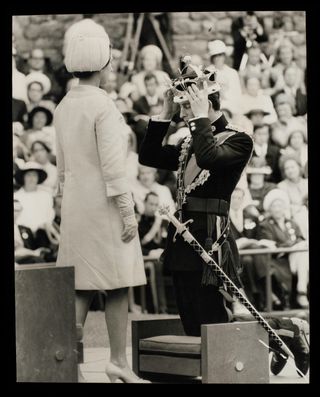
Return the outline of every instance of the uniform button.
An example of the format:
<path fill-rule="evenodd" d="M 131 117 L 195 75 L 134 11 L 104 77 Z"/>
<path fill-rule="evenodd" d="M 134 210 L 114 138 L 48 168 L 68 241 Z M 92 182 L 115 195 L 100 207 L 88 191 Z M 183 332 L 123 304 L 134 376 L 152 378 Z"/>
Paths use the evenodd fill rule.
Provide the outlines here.
<path fill-rule="evenodd" d="M 192 123 L 190 124 L 192 127 L 196 125 L 195 124 L 194 122 L 190 122 Z"/>
<path fill-rule="evenodd" d="M 214 126 L 212 126 L 212 131 L 215 131 L 216 129 L 216 127 Z"/>
<path fill-rule="evenodd" d="M 194 131 L 196 129 L 193 125 L 191 128 L 191 131 Z"/>

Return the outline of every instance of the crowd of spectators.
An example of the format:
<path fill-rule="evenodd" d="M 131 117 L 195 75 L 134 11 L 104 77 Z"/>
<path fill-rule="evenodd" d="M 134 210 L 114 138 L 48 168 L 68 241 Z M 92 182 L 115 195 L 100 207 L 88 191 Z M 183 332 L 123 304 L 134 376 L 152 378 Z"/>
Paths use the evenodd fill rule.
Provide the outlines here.
<path fill-rule="evenodd" d="M 208 54 L 199 55 L 191 54 L 194 63 L 215 67 L 218 81 L 221 86 L 221 109 L 229 121 L 243 128 L 254 140 L 253 155 L 232 197 L 230 213 L 231 228 L 239 249 L 262 247 L 307 247 L 308 235 L 308 149 L 305 60 L 296 57 L 295 47 L 289 39 L 291 32 L 284 33 L 278 20 L 274 32 L 279 32 L 279 40 L 275 42 L 271 56 L 263 51 L 269 39 L 262 21 L 249 11 L 245 16 L 234 19 L 230 33 L 235 41 L 232 55 L 223 41 L 217 40 L 208 41 Z M 27 60 L 20 57 L 13 44 L 12 63 L 13 160 L 14 196 L 15 249 L 16 263 L 55 262 L 59 243 L 61 199 L 57 194 L 57 173 L 53 113 L 56 106 L 63 97 L 78 81 L 62 67 L 54 71 L 41 48 L 33 48 Z M 135 203 L 143 254 L 155 263 L 161 312 L 167 312 L 160 255 L 165 245 L 165 226 L 157 214 L 159 204 L 168 204 L 173 212 L 175 207 L 176 177 L 174 172 L 141 166 L 138 161 L 138 152 L 149 118 L 160 113 L 168 79 L 176 76 L 172 72 L 163 70 L 164 61 L 162 50 L 154 44 L 149 44 L 144 36 L 145 44 L 138 54 L 134 70 L 126 74 L 121 72 L 121 51 L 113 48 L 113 70 L 103 88 L 114 101 L 126 120 L 128 135 L 127 172 Z M 273 308 L 308 307 L 308 252 L 299 251 L 288 254 L 243 255 L 242 260 L 245 291 L 249 298 L 262 311 L 266 304 L 265 290 L 267 262 L 271 264 Z M 173 145 L 190 133 L 177 114 L 170 125 L 166 142 Z"/>

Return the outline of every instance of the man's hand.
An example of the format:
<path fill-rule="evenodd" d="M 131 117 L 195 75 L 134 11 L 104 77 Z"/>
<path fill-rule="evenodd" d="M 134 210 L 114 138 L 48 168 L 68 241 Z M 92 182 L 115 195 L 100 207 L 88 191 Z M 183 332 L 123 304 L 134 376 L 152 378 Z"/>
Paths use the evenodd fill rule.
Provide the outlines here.
<path fill-rule="evenodd" d="M 195 84 L 191 85 L 186 92 L 186 95 L 189 101 L 194 117 L 208 117 L 209 107 L 208 92 L 208 88 L 207 83 L 205 80 L 203 83 L 204 88 L 201 92 Z"/>
<path fill-rule="evenodd" d="M 174 103 L 173 99 L 174 95 L 172 90 L 169 87 L 164 93 L 164 100 L 163 107 L 162 111 L 159 116 L 160 119 L 168 120 L 173 118 L 173 117 L 179 110 L 180 109 L 178 104 Z"/>

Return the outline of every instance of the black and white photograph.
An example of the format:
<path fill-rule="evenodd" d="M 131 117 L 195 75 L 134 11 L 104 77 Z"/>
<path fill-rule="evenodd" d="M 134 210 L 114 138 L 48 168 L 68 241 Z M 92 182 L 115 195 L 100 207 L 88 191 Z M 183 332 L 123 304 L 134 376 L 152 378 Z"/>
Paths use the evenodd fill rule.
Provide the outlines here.
<path fill-rule="evenodd" d="M 264 384 L 310 384 L 310 347 L 309 228 L 309 137 L 308 108 L 306 11 L 229 10 L 185 11 L 165 12 L 137 12 L 128 6 L 127 12 L 110 12 L 106 3 L 99 8 L 106 12 L 83 14 L 79 3 L 78 13 L 12 14 L 12 142 L 14 263 L 15 347 L 16 383 Z"/>

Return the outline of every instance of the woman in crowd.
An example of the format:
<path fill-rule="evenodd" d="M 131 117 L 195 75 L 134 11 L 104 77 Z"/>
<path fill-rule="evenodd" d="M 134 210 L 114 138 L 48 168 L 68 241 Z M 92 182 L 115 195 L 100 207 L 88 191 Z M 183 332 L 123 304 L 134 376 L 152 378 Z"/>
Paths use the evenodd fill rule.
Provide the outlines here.
<path fill-rule="evenodd" d="M 289 198 L 290 202 L 290 214 L 293 220 L 297 222 L 305 238 L 307 238 L 308 230 L 308 211 L 304 203 L 307 196 L 308 198 L 308 179 L 302 177 L 303 170 L 297 158 L 293 156 L 283 156 L 280 160 L 280 166 L 282 170 L 284 178 L 278 185 L 279 189 L 285 191 Z M 301 216 L 301 212 L 305 215 L 306 216 Z"/>
<path fill-rule="evenodd" d="M 55 161 L 56 147 L 56 135 L 54 126 L 52 125 L 53 115 L 49 109 L 45 107 L 40 106 L 34 108 L 29 114 L 28 121 L 29 129 L 25 130 L 20 139 L 30 151 L 33 141 L 40 140 L 44 142 L 49 146 L 51 151 L 52 151 L 53 161 Z"/>
<path fill-rule="evenodd" d="M 288 146 L 280 151 L 284 155 L 291 155 L 296 157 L 303 168 L 305 167 L 307 162 L 308 156 L 308 147 L 306 137 L 304 131 L 300 130 L 295 130 L 290 133 L 288 140 Z"/>
<path fill-rule="evenodd" d="M 146 90 L 144 78 L 145 78 L 146 74 L 154 74 L 159 84 L 158 89 L 158 93 L 161 97 L 167 87 L 166 84 L 169 78 L 168 74 L 162 70 L 162 52 L 158 46 L 152 45 L 147 45 L 141 49 L 140 54 L 141 63 L 142 69 L 139 73 L 135 74 L 132 78 L 132 82 L 137 88 L 139 96 L 146 95 Z"/>
<path fill-rule="evenodd" d="M 26 76 L 27 92 L 28 100 L 27 105 L 27 109 L 30 113 L 34 107 L 43 106 L 49 109 L 52 113 L 57 105 L 54 102 L 48 99 L 44 99 L 44 96 L 49 93 L 51 88 L 51 84 L 50 80 L 46 75 L 41 72 L 32 72 Z"/>
<path fill-rule="evenodd" d="M 50 156 L 51 150 L 45 142 L 38 140 L 32 143 L 31 148 L 32 159 L 42 167 L 47 173 L 47 177 L 44 182 L 40 185 L 41 189 L 45 190 L 53 196 L 56 190 L 57 186 L 57 169 L 55 165 L 50 162 Z"/>
<path fill-rule="evenodd" d="M 127 361 L 126 350 L 128 311 L 128 288 L 146 283 L 142 254 L 138 234 L 133 202 L 126 175 L 125 164 L 128 137 L 124 119 L 107 93 L 99 87 L 104 85 L 111 63 L 111 47 L 109 37 L 102 26 L 94 23 L 77 30 L 68 43 L 66 50 L 65 62 L 67 70 L 79 79 L 79 84 L 71 89 L 62 100 L 55 111 L 54 120 L 57 133 L 57 161 L 59 184 L 58 194 L 62 195 L 62 208 L 60 230 L 60 243 L 57 261 L 57 266 L 75 266 L 76 318 L 79 330 L 83 327 L 94 295 L 97 290 L 106 290 L 105 317 L 109 335 L 111 354 L 106 369 L 106 373 L 112 383 L 119 379 L 126 383 L 141 383 L 146 382 L 134 374 Z"/>
<path fill-rule="evenodd" d="M 15 193 L 15 198 L 19 200 L 22 206 L 22 210 L 19 219 L 19 224 L 20 224 L 31 229 L 35 236 L 43 234 L 45 232 L 50 240 L 54 240 L 57 239 L 57 235 L 52 226 L 52 220 L 54 219 L 53 200 L 51 195 L 46 191 L 40 188 L 39 186 L 47 178 L 47 174 L 38 163 L 37 163 L 31 161 L 26 163 L 23 167 L 16 171 L 15 178 L 16 182 L 22 187 Z"/>

